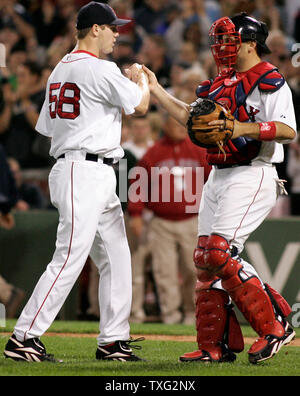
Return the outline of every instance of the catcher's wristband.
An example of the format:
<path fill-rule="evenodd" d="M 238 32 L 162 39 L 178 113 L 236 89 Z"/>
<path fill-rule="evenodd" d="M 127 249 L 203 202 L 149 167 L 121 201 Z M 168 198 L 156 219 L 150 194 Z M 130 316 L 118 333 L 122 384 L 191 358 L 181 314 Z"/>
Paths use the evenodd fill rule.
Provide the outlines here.
<path fill-rule="evenodd" d="M 261 122 L 263 123 L 259 123 L 259 140 L 264 141 L 271 141 L 275 139 L 276 135 L 276 126 L 275 122 Z"/>

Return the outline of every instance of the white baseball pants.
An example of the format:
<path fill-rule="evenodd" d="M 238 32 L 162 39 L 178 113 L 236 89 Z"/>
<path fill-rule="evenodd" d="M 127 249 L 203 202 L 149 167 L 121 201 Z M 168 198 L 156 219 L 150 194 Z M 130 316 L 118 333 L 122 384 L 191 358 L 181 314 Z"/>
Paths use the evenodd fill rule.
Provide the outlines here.
<path fill-rule="evenodd" d="M 219 234 L 227 240 L 231 246 L 235 246 L 238 250 L 238 255 L 242 252 L 246 241 L 252 232 L 256 230 L 268 215 L 275 205 L 277 197 L 277 185 L 278 175 L 275 167 L 270 164 L 264 164 L 260 162 L 255 163 L 251 166 L 242 166 L 224 169 L 213 169 L 206 184 L 205 184 L 199 210 L 198 235 L 209 235 L 213 233 Z M 253 276 L 259 277 L 256 271 L 252 265 L 241 259 L 244 271 L 243 271 L 248 277 Z"/>
<path fill-rule="evenodd" d="M 89 254 L 100 272 L 99 291 L 99 300 L 101 317 L 100 322 L 100 334 L 98 338 L 98 345 L 104 345 L 117 340 L 128 340 L 130 331 L 128 320 L 130 314 L 132 293 L 131 268 L 131 259 L 125 229 L 123 215 L 119 199 L 115 193 L 116 179 L 113 167 L 104 164 L 98 159 L 98 163 L 85 160 L 85 153 L 75 151 L 66 153 L 66 159 L 60 159 L 53 167 L 49 176 L 49 182 L 51 201 L 59 212 L 59 223 L 57 232 L 56 249 L 51 262 L 37 284 L 15 327 L 14 333 L 19 340 L 42 336 L 50 326 L 56 317 L 83 268 Z"/>

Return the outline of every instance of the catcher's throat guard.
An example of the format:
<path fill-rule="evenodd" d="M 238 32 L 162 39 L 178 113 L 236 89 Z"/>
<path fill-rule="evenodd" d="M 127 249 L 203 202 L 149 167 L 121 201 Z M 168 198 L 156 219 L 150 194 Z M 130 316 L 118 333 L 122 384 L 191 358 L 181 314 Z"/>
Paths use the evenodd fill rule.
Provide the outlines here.
<path fill-rule="evenodd" d="M 223 147 L 233 135 L 234 125 L 234 121 L 235 119 L 229 110 L 219 104 L 219 103 L 212 100 L 200 98 L 190 105 L 191 109 L 189 118 L 187 124 L 188 133 L 190 138 L 193 143 L 201 147 L 207 148 L 218 147 L 225 154 Z M 224 120 L 223 126 L 211 126 L 207 124 L 214 120 Z"/>

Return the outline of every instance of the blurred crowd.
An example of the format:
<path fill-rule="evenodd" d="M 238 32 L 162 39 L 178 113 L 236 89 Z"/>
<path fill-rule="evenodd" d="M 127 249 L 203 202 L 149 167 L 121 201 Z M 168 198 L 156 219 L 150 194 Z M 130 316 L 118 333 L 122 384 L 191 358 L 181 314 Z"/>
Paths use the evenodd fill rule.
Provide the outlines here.
<path fill-rule="evenodd" d="M 208 42 L 208 32 L 212 22 L 223 16 L 245 11 L 267 24 L 269 29 L 268 45 L 272 53 L 263 59 L 277 66 L 288 82 L 292 90 L 298 126 L 300 130 L 300 43 L 300 0 L 110 0 L 106 2 L 114 8 L 118 16 L 133 21 L 119 29 L 120 37 L 109 59 L 115 61 L 122 70 L 135 62 L 144 64 L 154 71 L 160 83 L 174 95 L 186 102 L 194 102 L 196 86 L 203 80 L 215 77 L 216 69 Z M 76 13 L 88 0 L 0 0 L 0 43 L 5 45 L 0 47 L 0 143 L 4 149 L 19 192 L 19 199 L 15 206 L 16 211 L 51 207 L 45 177 L 53 162 L 48 153 L 50 145 L 48 138 L 38 135 L 34 129 L 44 98 L 47 79 L 54 67 L 65 54 L 73 50 L 76 44 Z M 147 241 L 152 234 L 147 227 L 155 217 L 164 217 L 144 207 L 137 217 L 136 208 L 128 208 L 127 203 L 123 202 L 130 244 L 134 260 L 145 263 L 145 279 L 137 274 L 137 288 L 145 284 L 145 301 L 138 302 L 132 320 L 143 321 L 148 311 L 145 307 L 154 306 L 157 299 L 161 303 L 153 311 L 163 314 L 161 319 L 167 323 L 183 321 L 189 322 L 193 309 L 188 301 L 175 301 L 164 295 L 165 285 L 159 281 L 165 274 L 153 276 Z M 140 161 L 170 130 L 170 123 L 153 99 L 149 115 L 140 119 L 124 118 L 122 140 L 128 171 Z M 285 145 L 285 162 L 278 166 L 279 177 L 287 180 L 286 187 L 290 195 L 280 199 L 271 216 L 300 215 L 300 139 L 289 145 Z M 172 235 L 173 261 L 180 262 L 182 250 L 176 237 Z M 88 279 L 95 279 L 93 264 L 89 262 L 83 275 L 82 284 L 84 289 Z M 90 290 L 89 302 L 90 316 L 98 316 L 97 303 L 91 303 L 93 294 Z M 181 273 L 179 277 L 179 286 L 185 283 Z M 163 305 L 169 298 L 174 306 Z M 188 308 L 185 316 L 183 305 Z M 173 144 L 171 136 L 167 144 Z M 196 241 L 192 238 L 192 249 Z M 91 288 L 97 288 L 96 282 Z M 123 171 L 117 167 L 116 172 Z"/>

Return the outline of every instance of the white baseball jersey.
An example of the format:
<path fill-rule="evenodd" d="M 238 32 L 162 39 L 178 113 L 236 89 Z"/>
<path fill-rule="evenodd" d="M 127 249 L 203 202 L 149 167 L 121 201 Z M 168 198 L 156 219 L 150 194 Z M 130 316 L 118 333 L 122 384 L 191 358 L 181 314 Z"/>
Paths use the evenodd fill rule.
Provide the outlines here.
<path fill-rule="evenodd" d="M 48 80 L 46 98 L 36 127 L 39 132 L 52 138 L 50 154 L 56 158 L 65 153 L 54 165 L 49 176 L 49 187 L 51 202 L 59 211 L 59 223 L 57 234 L 56 248 L 51 261 L 37 284 L 14 329 L 14 333 L 20 341 L 43 335 L 56 317 L 86 262 L 89 255 L 100 272 L 99 289 L 99 300 L 101 316 L 98 344 L 103 345 L 119 340 L 128 340 L 130 329 L 128 319 L 130 314 L 132 294 L 131 259 L 120 200 L 116 194 L 116 176 L 113 168 L 102 161 L 89 161 L 85 153 L 97 154 L 104 157 L 120 158 L 123 154 L 120 144 L 122 109 L 128 114 L 132 114 L 141 101 L 142 92 L 138 86 L 122 75 L 118 67 L 112 62 L 101 60 L 89 53 L 82 51 L 77 51 L 65 56 L 52 73 Z"/>
<path fill-rule="evenodd" d="M 87 51 L 75 51 L 67 55 L 60 61 L 51 74 L 48 80 L 45 100 L 36 127 L 37 132 L 52 138 L 50 155 L 56 158 L 67 151 L 82 150 L 93 154 L 120 159 L 124 153 L 120 145 L 122 110 L 123 108 L 126 115 L 132 114 L 141 101 L 142 91 L 138 86 L 123 75 L 115 63 L 100 59 Z"/>

